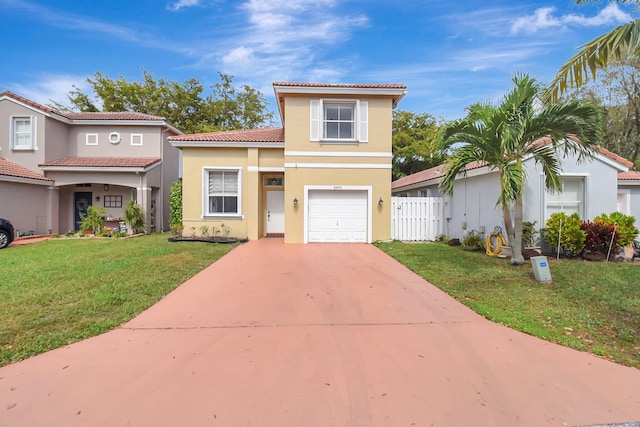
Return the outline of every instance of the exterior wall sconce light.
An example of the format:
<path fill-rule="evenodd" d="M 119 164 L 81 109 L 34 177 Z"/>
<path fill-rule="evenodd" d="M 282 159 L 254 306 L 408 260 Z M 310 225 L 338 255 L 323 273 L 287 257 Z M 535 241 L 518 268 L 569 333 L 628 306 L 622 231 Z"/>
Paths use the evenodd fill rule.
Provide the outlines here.
<path fill-rule="evenodd" d="M 95 199 L 96 201 L 100 201 L 100 196 L 96 196 Z"/>
<path fill-rule="evenodd" d="M 379 207 L 383 206 L 384 201 L 383 201 L 382 197 L 380 197 L 378 202 L 378 206 L 381 206 Z"/>
<path fill-rule="evenodd" d="M 109 186 L 108 184 L 104 184 L 104 191 L 109 191 Z"/>
<path fill-rule="evenodd" d="M 299 202 L 297 198 L 298 197 L 294 197 L 293 202 L 294 207 L 298 207 Z"/>

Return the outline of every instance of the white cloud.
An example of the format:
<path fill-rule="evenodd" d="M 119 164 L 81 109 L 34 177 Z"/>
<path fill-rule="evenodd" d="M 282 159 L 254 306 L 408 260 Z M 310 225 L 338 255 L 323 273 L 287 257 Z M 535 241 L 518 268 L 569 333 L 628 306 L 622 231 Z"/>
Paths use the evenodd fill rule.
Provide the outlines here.
<path fill-rule="evenodd" d="M 512 24 L 511 29 L 511 34 L 517 34 L 523 32 L 527 34 L 533 34 L 541 30 L 549 28 L 556 28 L 568 25 L 573 25 L 585 27 L 589 27 L 622 23 L 631 21 L 632 17 L 627 13 L 621 10 L 617 4 L 611 3 L 604 8 L 595 16 L 591 17 L 587 17 L 583 15 L 571 14 L 560 16 L 555 16 L 556 7 L 546 7 L 537 9 L 533 14 L 516 19 Z"/>
<path fill-rule="evenodd" d="M 167 8 L 172 11 L 177 11 L 185 7 L 189 7 L 198 6 L 200 2 L 200 0 L 180 0 L 168 5 Z"/>
<path fill-rule="evenodd" d="M 368 24 L 368 17 L 361 15 L 344 13 L 335 0 L 249 0 L 240 6 L 239 10 L 245 13 L 248 25 L 238 27 L 237 35 L 228 41 L 228 48 L 218 57 L 225 66 L 224 72 L 240 77 L 249 76 L 256 80 L 310 79 L 314 77 L 338 80 L 344 73 L 344 67 L 349 67 L 348 60 L 336 60 L 326 65 L 318 65 L 317 62 L 330 47 L 343 43 L 351 37 L 352 32 Z"/>
<path fill-rule="evenodd" d="M 44 105 L 50 104 L 54 101 L 66 105 L 70 104 L 67 97 L 68 93 L 72 90 L 74 86 L 85 92 L 90 92 L 91 88 L 86 80 L 87 76 L 74 75 L 46 74 L 37 77 L 34 81 L 30 82 L 11 85 L 11 91 L 26 98 Z"/>

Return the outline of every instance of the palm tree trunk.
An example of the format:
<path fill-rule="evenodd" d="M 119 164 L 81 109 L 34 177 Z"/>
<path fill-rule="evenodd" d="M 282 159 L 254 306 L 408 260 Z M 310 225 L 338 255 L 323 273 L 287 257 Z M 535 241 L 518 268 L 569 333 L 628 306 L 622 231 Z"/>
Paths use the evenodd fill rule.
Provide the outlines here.
<path fill-rule="evenodd" d="M 518 193 L 514 206 L 514 216 L 513 239 L 509 235 L 510 242 L 513 242 L 512 247 L 512 257 L 510 263 L 513 265 L 521 265 L 525 262 L 522 252 L 522 233 L 523 211 L 523 204 L 522 195 Z"/>

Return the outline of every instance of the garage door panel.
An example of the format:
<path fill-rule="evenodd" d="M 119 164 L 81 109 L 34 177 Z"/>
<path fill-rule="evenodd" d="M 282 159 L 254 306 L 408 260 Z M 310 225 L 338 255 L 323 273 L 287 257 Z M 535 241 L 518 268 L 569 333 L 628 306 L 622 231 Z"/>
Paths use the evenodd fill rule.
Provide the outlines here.
<path fill-rule="evenodd" d="M 368 196 L 366 191 L 344 190 L 313 190 L 309 192 L 308 209 L 308 242 L 366 242 L 368 238 L 367 228 L 368 224 Z"/>

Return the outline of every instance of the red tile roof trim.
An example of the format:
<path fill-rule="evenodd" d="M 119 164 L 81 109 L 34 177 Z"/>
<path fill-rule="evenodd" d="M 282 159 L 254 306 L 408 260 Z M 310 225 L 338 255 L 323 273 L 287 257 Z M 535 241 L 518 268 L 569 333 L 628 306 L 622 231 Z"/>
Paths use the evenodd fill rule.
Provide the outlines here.
<path fill-rule="evenodd" d="M 618 180 L 621 181 L 636 181 L 634 180 L 640 181 L 640 171 L 629 171 L 627 172 L 622 172 L 618 173 Z"/>
<path fill-rule="evenodd" d="M 338 84 L 324 83 L 302 82 L 274 82 L 273 85 L 275 86 L 298 87 L 307 87 L 322 88 L 326 87 L 331 88 L 348 88 L 371 89 L 405 89 L 407 88 L 405 84 Z"/>
<path fill-rule="evenodd" d="M 0 93 L 0 98 L 7 97 L 41 111 L 50 114 L 55 114 L 66 118 L 70 120 L 121 120 L 144 121 L 165 121 L 163 117 L 148 114 L 132 112 L 73 112 L 56 110 L 33 101 L 8 91 L 4 91 Z"/>
<path fill-rule="evenodd" d="M 272 127 L 270 128 L 263 128 L 243 130 L 224 131 L 194 134 L 188 134 L 170 137 L 170 141 L 214 142 L 229 143 L 284 143 L 284 129 L 280 127 Z"/>
<path fill-rule="evenodd" d="M 443 177 L 446 172 L 446 165 L 440 165 L 435 167 L 425 170 L 400 178 L 392 183 L 392 188 L 399 188 Z M 465 171 L 468 171 L 481 168 L 487 165 L 485 162 L 471 162 L 465 166 Z"/>
<path fill-rule="evenodd" d="M 162 161 L 160 158 L 135 158 L 113 157 L 66 157 L 63 158 L 40 164 L 39 167 L 68 167 L 91 168 L 146 168 Z"/>
<path fill-rule="evenodd" d="M 53 183 L 53 180 L 24 167 L 11 162 L 1 157 L 0 158 L 0 176 L 7 176 L 19 178 L 31 179 Z"/>

